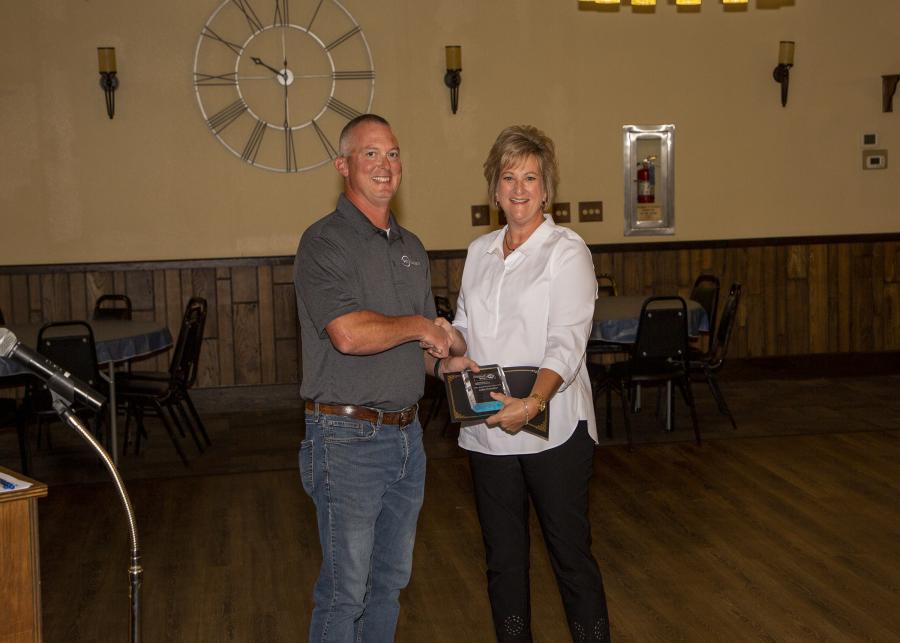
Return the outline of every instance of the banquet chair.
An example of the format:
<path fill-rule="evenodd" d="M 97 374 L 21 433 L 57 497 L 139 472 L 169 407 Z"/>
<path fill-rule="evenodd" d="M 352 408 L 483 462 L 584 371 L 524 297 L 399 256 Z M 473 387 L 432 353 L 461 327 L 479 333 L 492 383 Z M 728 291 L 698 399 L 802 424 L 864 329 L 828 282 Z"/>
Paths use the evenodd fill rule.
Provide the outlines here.
<path fill-rule="evenodd" d="M 630 415 L 632 406 L 631 391 L 636 385 L 675 383 L 678 387 L 689 408 L 697 445 L 701 442 L 699 427 L 688 372 L 687 305 L 682 297 L 649 297 L 642 305 L 636 339 L 631 348 L 629 361 L 613 363 L 609 369 L 609 386 L 621 399 L 629 451 L 633 446 Z"/>
<path fill-rule="evenodd" d="M 24 408 L 18 401 L 15 396 L 0 398 L 0 427 L 6 426 L 12 423 L 16 426 L 20 455 L 20 464 L 22 473 L 28 476 L 30 468 L 30 450 L 27 438 Z M 0 378 L 0 389 L 17 389 L 28 384 L 32 379 L 30 375 L 22 374 Z M 2 308 L 0 308 L 0 327 L 5 326 L 6 322 Z"/>
<path fill-rule="evenodd" d="M 691 375 L 703 377 L 708 385 L 720 413 L 728 417 L 734 430 L 737 428 L 735 420 L 725 400 L 718 383 L 717 373 L 721 370 L 724 365 L 737 314 L 738 307 L 742 292 L 742 285 L 738 283 L 733 283 L 723 306 L 721 318 L 719 324 L 708 351 L 704 353 L 692 352 L 689 356 L 688 368 Z"/>
<path fill-rule="evenodd" d="M 15 425 L 17 436 L 20 458 L 20 472 L 27 476 L 30 473 L 31 453 L 27 437 L 24 407 L 14 398 L 0 398 L 0 429 Z"/>
<path fill-rule="evenodd" d="M 613 353 L 621 353 L 623 349 L 622 345 L 598 340 L 589 339 L 586 349 L 586 362 L 590 379 L 595 409 L 599 395 L 605 391 L 606 395 L 606 406 L 607 412 L 606 431 L 607 437 L 611 438 L 612 433 L 610 412 L 611 392 L 610 394 L 607 366 L 604 362 L 603 355 Z M 618 292 L 615 279 L 611 274 L 605 273 L 596 274 L 598 293 L 598 297 L 611 296 L 617 296 Z"/>
<path fill-rule="evenodd" d="M 600 273 L 596 275 L 598 286 L 598 296 L 617 296 L 618 294 L 616 282 L 614 276 L 608 273 Z"/>
<path fill-rule="evenodd" d="M 422 424 L 423 430 L 427 427 L 435 416 L 440 408 L 444 406 L 446 401 L 446 391 L 443 382 L 437 381 L 433 388 L 433 393 L 430 397 L 430 402 L 428 412 L 424 422 Z M 454 316 L 454 312 L 449 300 L 447 297 L 435 295 L 434 299 L 437 316 L 443 318 L 452 323 Z M 442 429 L 442 435 L 446 432 L 451 423 L 448 410 L 448 418 Z"/>
<path fill-rule="evenodd" d="M 129 297 L 123 294 L 104 294 L 97 298 L 92 316 L 92 320 L 132 320 L 132 303 Z"/>
<path fill-rule="evenodd" d="M 185 467 L 190 465 L 173 430 L 173 425 L 182 436 L 186 425 L 199 451 L 203 452 L 204 448 L 197 434 L 198 429 L 206 445 L 212 446 L 204 425 L 189 395 L 189 390 L 196 380 L 207 312 L 207 301 L 199 297 L 192 297 L 185 310 L 168 372 L 153 372 L 135 371 L 116 377 L 116 393 L 126 410 L 126 418 L 123 442 L 123 453 L 127 450 L 129 439 L 129 426 L 131 418 L 136 419 L 137 433 L 135 440 L 135 453 L 139 453 L 141 436 L 146 435 L 143 419 L 146 413 L 159 418 Z"/>
<path fill-rule="evenodd" d="M 710 274 L 700 274 L 696 279 L 693 285 L 689 298 L 690 299 L 700 303 L 707 315 L 709 336 L 712 337 L 715 332 L 716 314 L 718 306 L 718 302 L 720 287 L 719 279 L 715 276 Z"/>
<path fill-rule="evenodd" d="M 93 332 L 89 324 L 79 320 L 45 323 L 39 330 L 36 342 L 37 351 L 50 361 L 66 370 L 73 376 L 105 396 L 108 394 L 108 384 L 100 375 Z M 25 412 L 37 419 L 38 427 L 37 442 L 40 447 L 44 422 L 59 419 L 53 406 L 51 393 L 45 385 L 34 378 L 26 390 Z M 80 417 L 86 415 L 93 417 L 94 435 L 99 438 L 107 415 L 105 409 L 96 410 L 76 402 L 73 406 L 73 411 Z M 52 447 L 49 425 L 47 431 L 47 446 Z"/>

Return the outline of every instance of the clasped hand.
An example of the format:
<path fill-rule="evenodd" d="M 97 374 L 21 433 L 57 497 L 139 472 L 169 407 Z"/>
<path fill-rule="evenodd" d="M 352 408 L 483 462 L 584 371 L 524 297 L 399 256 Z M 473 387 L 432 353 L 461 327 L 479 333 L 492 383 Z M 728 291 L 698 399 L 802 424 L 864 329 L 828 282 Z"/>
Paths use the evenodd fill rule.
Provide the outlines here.
<path fill-rule="evenodd" d="M 434 323 L 429 325 L 423 337 L 419 342 L 419 346 L 427 352 L 430 356 L 437 358 L 445 358 L 450 356 L 450 348 L 454 340 L 452 325 L 444 318 L 439 317 L 434 320 Z"/>
<path fill-rule="evenodd" d="M 485 419 L 485 423 L 489 426 L 493 427 L 497 427 L 506 432 L 513 435 L 519 432 L 525 425 L 529 419 L 527 403 L 523 399 L 504 395 L 500 393 L 493 392 L 490 394 L 493 399 L 503 403 L 503 408 L 495 414 Z"/>

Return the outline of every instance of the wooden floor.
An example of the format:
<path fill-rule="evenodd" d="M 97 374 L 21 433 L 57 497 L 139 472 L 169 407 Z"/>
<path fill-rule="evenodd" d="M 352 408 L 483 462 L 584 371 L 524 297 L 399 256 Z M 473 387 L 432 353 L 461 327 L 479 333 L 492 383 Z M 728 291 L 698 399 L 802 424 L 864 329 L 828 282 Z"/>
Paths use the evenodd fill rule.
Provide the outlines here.
<path fill-rule="evenodd" d="M 605 580 L 615 641 L 897 641 L 900 628 L 900 408 L 896 374 L 865 379 L 746 381 L 725 388 L 742 428 L 733 433 L 709 405 L 701 408 L 708 439 L 697 448 L 682 422 L 680 435 L 651 443 L 645 436 L 659 434 L 652 421 L 632 453 L 614 439 L 597 448 L 591 498 L 594 550 Z M 248 642 L 304 641 L 319 553 L 312 504 L 301 490 L 293 450 L 301 434 L 297 413 L 281 407 L 258 413 L 239 400 L 233 410 L 220 401 L 207 415 L 215 446 L 184 471 L 162 434 L 152 434 L 148 451 L 122 461 L 139 524 L 145 570 L 143 613 L 145 641 Z M 59 478 L 40 507 L 45 642 L 127 641 L 127 535 L 123 515 L 108 481 L 72 481 L 68 469 L 97 467 L 71 453 L 41 473 Z M 430 457 L 425 501 L 418 529 L 412 585 L 404 592 L 397 641 L 410 643 L 493 641 L 483 573 L 483 551 L 466 459 L 448 438 L 432 428 L 426 441 Z M 533 538 L 533 629 L 536 641 L 554 643 L 571 640 L 538 529 Z M 835 391 L 852 390 L 859 413 L 835 417 Z M 67 448 L 62 430 L 55 434 L 54 454 Z M 15 452 L 4 434 L 0 457 Z M 225 468 L 223 451 L 233 453 L 231 468 Z M 761 428 L 768 423 L 779 426 L 766 436 Z M 823 432 L 810 431 L 817 416 Z"/>

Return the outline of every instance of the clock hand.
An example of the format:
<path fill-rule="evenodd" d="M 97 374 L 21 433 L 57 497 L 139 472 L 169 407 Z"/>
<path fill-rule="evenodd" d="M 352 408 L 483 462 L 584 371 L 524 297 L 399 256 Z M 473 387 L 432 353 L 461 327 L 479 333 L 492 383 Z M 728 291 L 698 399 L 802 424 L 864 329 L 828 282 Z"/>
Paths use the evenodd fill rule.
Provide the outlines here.
<path fill-rule="evenodd" d="M 260 58 L 256 57 L 252 57 L 251 60 L 256 64 L 264 67 L 276 74 L 277 76 L 282 77 L 287 82 L 287 73 L 277 70 L 263 62 Z"/>

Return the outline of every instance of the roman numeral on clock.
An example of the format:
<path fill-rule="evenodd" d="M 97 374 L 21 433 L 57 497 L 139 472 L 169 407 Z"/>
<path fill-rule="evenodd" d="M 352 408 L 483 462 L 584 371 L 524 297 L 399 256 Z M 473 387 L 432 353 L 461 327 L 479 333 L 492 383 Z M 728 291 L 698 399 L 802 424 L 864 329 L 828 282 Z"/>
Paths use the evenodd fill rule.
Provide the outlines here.
<path fill-rule="evenodd" d="M 326 107 L 347 119 L 350 120 L 362 114 L 361 113 L 332 96 L 328 100 Z"/>
<path fill-rule="evenodd" d="M 317 122 L 313 119 L 312 125 L 324 148 L 329 157 L 333 160 L 339 155 L 336 149 L 319 126 Z"/>
<path fill-rule="evenodd" d="M 254 127 L 241 155 L 243 159 L 251 164 L 255 162 L 259 150 L 265 133 L 268 128 L 267 123 L 263 121 L 258 121 Z"/>
<path fill-rule="evenodd" d="M 324 48 L 328 51 L 330 51 L 350 38 L 361 31 L 361 29 L 358 25 L 352 29 L 336 39 Z"/>
<path fill-rule="evenodd" d="M 208 26 L 204 26 L 203 30 L 201 31 L 201 35 L 224 45 L 237 55 L 239 55 L 243 52 L 243 48 L 239 45 L 231 42 L 223 38 Z"/>
<path fill-rule="evenodd" d="M 359 71 L 336 71 L 332 73 L 332 80 L 365 80 L 372 79 L 376 76 L 374 70 L 361 70 Z"/>
<path fill-rule="evenodd" d="M 248 0 L 232 0 L 232 2 L 243 14 L 248 23 L 252 33 L 257 33 L 263 30 L 263 25 Z"/>
<path fill-rule="evenodd" d="M 199 87 L 202 86 L 234 86 L 238 85 L 235 71 L 229 73 L 212 75 L 214 74 L 196 73 L 194 75 L 194 85 Z"/>
<path fill-rule="evenodd" d="M 208 119 L 208 126 L 217 134 L 221 132 L 243 114 L 249 108 L 242 99 L 238 99 Z"/>

